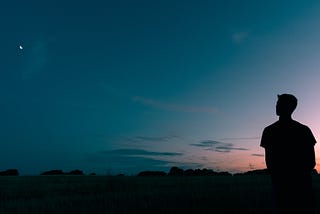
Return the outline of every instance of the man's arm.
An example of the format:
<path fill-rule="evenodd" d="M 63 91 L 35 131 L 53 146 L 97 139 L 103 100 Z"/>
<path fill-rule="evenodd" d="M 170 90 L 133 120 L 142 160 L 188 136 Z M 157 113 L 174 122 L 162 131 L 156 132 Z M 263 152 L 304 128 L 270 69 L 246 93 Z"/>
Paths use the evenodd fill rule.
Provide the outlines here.
<path fill-rule="evenodd" d="M 316 165 L 315 153 L 314 146 L 317 142 L 310 128 L 308 126 L 306 131 L 307 135 L 306 139 L 308 147 L 308 168 L 311 170 L 313 170 Z"/>
<path fill-rule="evenodd" d="M 270 159 L 271 152 L 269 146 L 269 140 L 268 133 L 268 129 L 265 128 L 263 131 L 260 143 L 261 144 L 259 145 L 265 149 L 265 161 L 267 169 L 270 170 L 272 169 L 271 158 Z"/>
<path fill-rule="evenodd" d="M 260 143 L 260 146 L 266 149 L 266 148 L 268 144 L 267 130 L 265 129 L 264 128 L 262 135 Z"/>

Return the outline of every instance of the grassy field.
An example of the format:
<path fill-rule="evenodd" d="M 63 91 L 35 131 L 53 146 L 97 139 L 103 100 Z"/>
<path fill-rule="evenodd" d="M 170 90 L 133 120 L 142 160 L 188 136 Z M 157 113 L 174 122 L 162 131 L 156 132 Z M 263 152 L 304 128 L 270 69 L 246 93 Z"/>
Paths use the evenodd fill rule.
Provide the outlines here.
<path fill-rule="evenodd" d="M 213 213 L 217 214 L 224 213 L 243 213 L 247 214 L 254 213 L 264 214 L 272 211 L 271 201 L 272 201 L 270 181 L 268 176 L 258 175 L 254 176 L 225 176 L 203 177 L 138 177 L 86 176 L 30 176 L 8 177 L 0 177 L 0 214 L 49 214 L 54 213 L 61 214 L 66 213 L 71 214 L 75 213 L 79 214 L 120 213 L 140 213 L 157 214 L 164 213 L 168 214 L 172 213 L 176 214 L 181 213 Z M 316 194 L 317 206 L 320 205 L 320 176 L 314 176 L 314 185 Z"/>

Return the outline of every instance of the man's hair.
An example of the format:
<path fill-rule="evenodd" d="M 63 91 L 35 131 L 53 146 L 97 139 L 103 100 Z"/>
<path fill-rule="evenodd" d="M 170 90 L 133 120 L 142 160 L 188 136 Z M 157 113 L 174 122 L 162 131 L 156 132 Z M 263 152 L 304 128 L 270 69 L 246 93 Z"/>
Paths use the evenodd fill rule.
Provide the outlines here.
<path fill-rule="evenodd" d="M 297 102 L 298 102 L 296 97 L 294 95 L 290 94 L 280 94 L 282 95 L 278 95 L 278 102 L 280 102 L 282 106 L 286 106 L 284 107 L 289 111 L 293 112 L 297 106 Z"/>

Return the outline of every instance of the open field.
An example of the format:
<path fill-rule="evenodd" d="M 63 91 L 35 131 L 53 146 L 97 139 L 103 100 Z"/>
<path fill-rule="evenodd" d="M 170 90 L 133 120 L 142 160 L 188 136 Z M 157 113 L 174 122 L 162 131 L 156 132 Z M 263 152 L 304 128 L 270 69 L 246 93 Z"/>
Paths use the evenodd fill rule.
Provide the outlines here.
<path fill-rule="evenodd" d="M 224 213 L 260 213 L 258 214 L 270 213 L 272 208 L 271 203 L 272 198 L 269 177 L 264 175 L 257 175 L 253 176 L 222 176 L 200 177 L 133 177 L 83 176 L 34 176 L 0 177 L 0 214 L 37 214 L 41 213 L 46 214 L 57 213 L 61 214 L 66 213 L 71 214 L 75 213 L 79 214 L 120 213 L 146 213 L 150 214 L 169 213 L 213 213 L 217 214 Z M 320 175 L 314 175 L 314 182 L 317 204 L 320 208 Z"/>

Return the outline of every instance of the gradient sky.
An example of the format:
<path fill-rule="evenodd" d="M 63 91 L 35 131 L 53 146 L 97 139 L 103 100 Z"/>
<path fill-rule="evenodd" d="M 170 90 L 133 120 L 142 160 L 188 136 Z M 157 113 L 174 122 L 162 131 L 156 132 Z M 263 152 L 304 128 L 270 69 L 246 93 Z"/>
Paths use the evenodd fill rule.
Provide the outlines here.
<path fill-rule="evenodd" d="M 38 174 L 44 171 L 54 169 L 72 170 L 78 168 L 85 172 L 134 174 L 143 170 L 168 170 L 173 166 L 184 168 L 208 168 L 219 171 L 240 172 L 255 169 L 265 168 L 264 151 L 259 145 L 263 128 L 278 119 L 274 112 L 278 93 L 292 93 L 298 97 L 298 107 L 293 117 L 311 128 L 318 141 L 320 134 L 320 1 L 285 1 L 281 0 L 255 1 L 164 0 L 160 1 L 141 0 L 69 1 L 21 1 L 2 1 L 0 11 L 0 169 L 17 168 L 21 174 Z M 317 163 L 320 164 L 319 148 L 316 144 Z"/>

